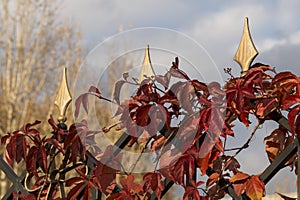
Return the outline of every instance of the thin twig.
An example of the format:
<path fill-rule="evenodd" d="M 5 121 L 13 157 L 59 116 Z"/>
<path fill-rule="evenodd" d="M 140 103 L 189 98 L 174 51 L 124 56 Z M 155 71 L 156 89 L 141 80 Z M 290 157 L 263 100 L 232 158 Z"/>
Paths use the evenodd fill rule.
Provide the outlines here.
<path fill-rule="evenodd" d="M 259 122 L 254 128 L 250 135 L 248 139 L 243 146 L 238 149 L 236 153 L 235 151 L 235 154 L 231 156 L 231 157 L 227 162 L 227 163 L 237 156 L 241 151 L 249 147 L 249 144 L 254 136 L 256 132 L 261 124 L 261 122 Z"/>
<path fill-rule="evenodd" d="M 224 165 L 222 167 L 219 178 L 218 177 L 217 186 L 219 182 L 222 177 L 223 171 L 224 173 L 225 168 L 228 164 L 229 163 L 243 150 L 249 147 L 249 144 L 254 136 L 260 125 L 262 124 L 260 120 L 257 125 L 254 128 L 249 137 L 242 147 L 229 149 L 226 151 L 231 150 L 236 150 L 238 151 L 234 153 L 229 159 L 225 161 Z M 217 194 L 221 191 L 225 189 L 227 187 L 231 185 L 229 184 L 228 186 L 228 184 L 224 186 L 220 188 L 219 187 L 215 194 Z"/>
<path fill-rule="evenodd" d="M 131 168 L 130 173 L 131 175 L 132 173 L 140 159 L 141 159 L 142 155 L 147 148 L 148 145 L 151 140 L 151 138 L 149 138 L 142 150 L 140 154 L 139 155 L 139 156 L 136 161 L 132 166 L 132 170 Z"/>

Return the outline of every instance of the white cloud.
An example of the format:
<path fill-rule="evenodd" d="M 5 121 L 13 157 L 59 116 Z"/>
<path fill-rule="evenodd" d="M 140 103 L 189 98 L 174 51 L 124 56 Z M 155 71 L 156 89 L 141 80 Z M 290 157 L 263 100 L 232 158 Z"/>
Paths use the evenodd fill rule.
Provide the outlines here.
<path fill-rule="evenodd" d="M 294 33 L 289 37 L 289 41 L 290 43 L 295 45 L 300 44 L 300 31 L 298 31 Z"/>
<path fill-rule="evenodd" d="M 262 44 L 260 46 L 260 52 L 272 50 L 270 49 L 274 48 L 274 46 L 278 45 L 282 45 L 286 44 L 288 40 L 287 39 L 283 39 L 277 40 L 269 38 L 269 39 L 264 40 Z"/>
<path fill-rule="evenodd" d="M 289 45 L 296 45 L 300 44 L 300 31 L 299 31 L 292 33 L 289 37 L 285 38 L 275 39 L 269 38 L 261 42 L 263 43 L 260 46 L 260 52 L 269 51 L 276 47 L 284 46 Z"/>
<path fill-rule="evenodd" d="M 168 0 L 164 1 L 160 0 L 145 1 L 139 0 L 132 0 L 128 1 L 120 0 L 111 1 L 103 0 L 67 0 L 62 11 L 64 16 L 72 17 L 75 21 L 79 21 L 85 38 L 93 45 L 97 44 L 107 37 L 118 32 L 119 25 L 124 25 L 125 30 L 132 27 L 137 28 L 145 26 L 159 26 L 178 30 L 196 39 L 196 41 L 203 45 L 211 55 L 220 70 L 225 67 L 232 67 L 239 71 L 239 67 L 233 60 L 234 55 L 240 40 L 243 28 L 243 21 L 244 17 L 249 17 L 250 29 L 253 40 L 260 54 L 254 62 L 261 62 L 275 66 L 282 66 L 279 70 L 288 69 L 300 73 L 299 57 L 300 47 L 300 14 L 299 10 L 300 4 L 299 0 L 254 1 L 248 2 L 237 1 L 215 2 Z M 248 168 L 254 168 L 249 161 L 253 157 L 257 162 L 254 163 L 258 169 L 262 169 L 267 164 L 256 157 L 262 156 L 255 147 L 245 158 L 244 163 L 248 164 Z M 175 44 L 174 40 L 165 37 L 164 42 Z M 153 63 L 158 62 L 160 58 L 153 53 Z M 261 142 L 259 147 L 264 147 Z M 263 141 L 260 136 L 259 141 Z"/>

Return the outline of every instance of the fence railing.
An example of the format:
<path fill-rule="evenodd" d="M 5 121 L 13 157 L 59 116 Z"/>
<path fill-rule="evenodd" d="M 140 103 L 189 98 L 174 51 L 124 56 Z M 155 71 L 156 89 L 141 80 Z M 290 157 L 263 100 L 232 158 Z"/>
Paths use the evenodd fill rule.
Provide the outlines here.
<path fill-rule="evenodd" d="M 259 177 L 266 184 L 271 180 L 274 175 L 278 173 L 293 156 L 297 154 L 299 159 L 300 153 L 300 145 L 297 137 L 292 143 L 288 145 L 262 173 Z M 258 53 L 254 45 L 250 35 L 247 18 L 245 20 L 244 30 L 239 48 L 234 58 L 241 66 L 242 70 L 242 75 L 247 71 L 251 63 Z M 25 171 L 20 177 L 15 173 L 11 167 L 0 156 L 0 170 L 4 172 L 7 178 L 11 181 L 12 185 L 6 192 L 2 199 L 13 199 L 13 192 L 23 193 L 25 196 L 29 193 L 24 186 L 24 179 L 26 175 Z M 65 113 L 71 100 L 72 99 L 68 88 L 66 76 L 66 71 L 64 69 L 60 89 L 55 100 L 55 103 L 59 110 L 59 115 L 58 120 L 60 124 L 65 126 L 66 116 L 65 118 Z M 116 155 L 127 145 L 130 140 L 130 136 L 124 132 L 114 145 L 118 148 L 115 148 L 114 155 Z M 276 122 L 289 131 L 291 131 L 286 118 L 275 111 L 272 114 L 272 120 Z M 228 186 L 225 191 L 235 200 L 239 200 L 250 199 L 244 195 L 238 196 L 235 192 L 232 185 L 226 185 Z M 87 160 L 87 165 L 90 171 L 92 172 L 98 161 L 94 157 L 88 150 L 86 154 Z M 164 183 L 165 188 L 161 195 L 162 198 L 174 184 L 174 182 L 165 178 Z M 91 192 L 91 199 L 101 199 L 102 195 L 101 191 L 93 189 Z M 298 199 L 300 199 L 300 167 L 298 167 L 297 187 Z M 150 200 L 157 200 L 156 194 L 152 193 Z M 83 191 L 78 195 L 77 199 L 81 199 L 83 195 Z M 118 186 L 116 191 L 123 189 Z M 298 166 L 300 166 L 300 160 L 298 159 Z M 194 178 L 196 182 L 196 172 Z"/>

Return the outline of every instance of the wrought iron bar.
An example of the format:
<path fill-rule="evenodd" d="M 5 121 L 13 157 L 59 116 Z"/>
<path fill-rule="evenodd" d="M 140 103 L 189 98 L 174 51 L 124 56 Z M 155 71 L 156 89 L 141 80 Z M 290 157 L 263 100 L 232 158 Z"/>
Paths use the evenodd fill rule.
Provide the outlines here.
<path fill-rule="evenodd" d="M 27 191 L 22 184 L 23 178 L 18 176 L 17 175 L 9 165 L 5 162 L 1 156 L 0 157 L 0 169 L 5 173 L 7 177 L 13 184 L 12 186 L 7 192 L 3 198 L 3 199 L 7 199 L 11 196 L 14 191 L 23 193 L 24 195 L 28 195 L 28 193 Z"/>
<path fill-rule="evenodd" d="M 289 161 L 297 152 L 298 148 L 298 140 L 295 140 L 295 141 L 286 147 L 275 159 L 263 172 L 260 176 L 260 178 L 266 185 L 276 173 L 284 167 L 285 163 Z"/>

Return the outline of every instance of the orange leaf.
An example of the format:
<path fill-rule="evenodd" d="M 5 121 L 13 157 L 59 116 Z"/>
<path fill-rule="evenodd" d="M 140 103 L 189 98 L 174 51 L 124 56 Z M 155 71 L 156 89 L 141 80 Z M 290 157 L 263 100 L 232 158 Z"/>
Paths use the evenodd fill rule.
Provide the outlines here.
<path fill-rule="evenodd" d="M 241 172 L 240 172 L 236 174 L 232 177 L 231 177 L 229 181 L 233 183 L 236 182 L 240 181 L 244 181 L 250 177 L 248 174 Z"/>
<path fill-rule="evenodd" d="M 265 187 L 264 183 L 260 180 L 258 176 L 256 175 L 257 176 L 252 176 L 248 182 L 247 181 L 246 189 L 246 193 L 248 197 L 252 200 L 261 200 L 262 198 L 265 194 Z"/>
<path fill-rule="evenodd" d="M 216 183 L 219 178 L 220 174 L 216 173 L 214 173 L 210 175 L 207 181 L 206 186 L 209 187 L 215 183 L 215 181 Z"/>
<path fill-rule="evenodd" d="M 264 138 L 264 140 L 266 143 L 266 151 L 270 162 L 272 163 L 277 155 L 279 155 L 282 151 L 284 149 L 287 133 L 286 129 L 280 127 L 276 129 L 270 134 L 270 135 Z"/>
<path fill-rule="evenodd" d="M 239 196 L 244 193 L 247 185 L 247 182 L 239 182 L 234 184 L 233 183 L 234 190 L 237 195 L 238 196 Z"/>

